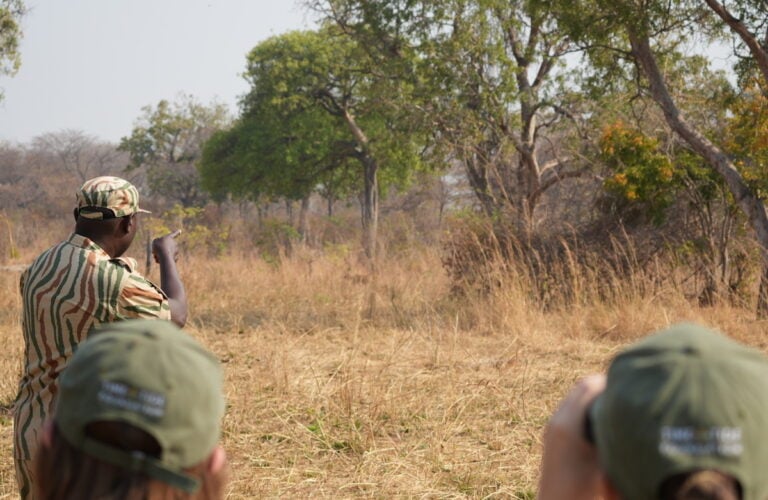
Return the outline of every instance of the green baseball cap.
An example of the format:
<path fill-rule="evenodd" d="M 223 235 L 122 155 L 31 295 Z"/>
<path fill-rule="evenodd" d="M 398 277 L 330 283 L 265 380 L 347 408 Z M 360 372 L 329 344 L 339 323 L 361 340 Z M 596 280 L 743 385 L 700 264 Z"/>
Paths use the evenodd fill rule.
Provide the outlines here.
<path fill-rule="evenodd" d="M 59 378 L 59 394 L 54 420 L 62 435 L 72 446 L 93 457 L 116 466 L 136 471 L 193 494 L 199 487 L 199 481 L 183 471 L 208 459 L 219 441 L 224 405 L 221 368 L 216 358 L 191 337 L 170 322 L 161 320 L 126 320 L 102 325 L 80 346 Z M 142 430 L 156 439 L 161 449 L 160 457 L 152 457 L 138 452 L 119 449 L 88 436 L 86 430 L 88 425 L 95 422 L 123 422 Z"/>
<path fill-rule="evenodd" d="M 149 211 L 139 208 L 139 194 L 135 186 L 126 180 L 118 177 L 110 176 L 102 176 L 87 180 L 76 194 L 78 215 L 90 219 L 109 219 L 123 217 L 138 213 L 150 213 Z"/>
<path fill-rule="evenodd" d="M 663 481 L 673 475 L 704 469 L 713 469 L 738 479 L 745 500 L 763 500 L 768 497 L 768 447 L 764 444 L 768 436 L 768 357 L 756 350 L 740 344 L 712 330 L 692 324 L 680 324 L 652 335 L 631 346 L 614 359 L 608 371 L 606 389 L 596 400 L 589 411 L 601 466 L 624 500 L 657 499 Z"/>

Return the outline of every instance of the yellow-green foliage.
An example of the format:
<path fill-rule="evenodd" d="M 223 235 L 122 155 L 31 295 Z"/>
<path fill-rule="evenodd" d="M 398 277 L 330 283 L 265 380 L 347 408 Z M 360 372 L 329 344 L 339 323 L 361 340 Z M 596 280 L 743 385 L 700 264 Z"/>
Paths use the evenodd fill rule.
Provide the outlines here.
<path fill-rule="evenodd" d="M 761 198 L 765 198 L 768 191 L 768 99 L 762 89 L 757 84 L 748 87 L 740 97 L 734 100 L 732 107 L 732 113 L 725 135 L 725 144 L 728 151 L 735 159 L 735 163 L 746 180 L 757 192 Z"/>
<path fill-rule="evenodd" d="M 152 236 L 155 237 L 167 234 L 178 229 L 183 231 L 178 241 L 186 249 L 190 251 L 206 250 L 211 253 L 218 255 L 226 251 L 231 227 L 227 224 L 219 224 L 212 228 L 202 220 L 205 214 L 205 209 L 197 207 L 184 207 L 178 203 L 172 208 L 165 212 L 158 218 L 149 218 L 146 224 Z"/>
<path fill-rule="evenodd" d="M 605 127 L 600 141 L 601 157 L 612 172 L 603 184 L 606 191 L 616 197 L 620 209 L 639 207 L 650 216 L 651 220 L 658 223 L 664 219 L 664 210 L 669 207 L 674 199 L 675 185 L 674 169 L 671 159 L 660 151 L 659 141 L 619 121 Z"/>
<path fill-rule="evenodd" d="M 18 248 L 14 242 L 13 229 L 13 222 L 4 214 L 0 214 L 0 234 L 6 233 L 5 235 L 0 237 L 0 248 L 3 252 L 3 255 L 0 255 L 0 259 L 16 259 L 20 256 Z M 8 231 L 3 231 L 4 228 Z"/>

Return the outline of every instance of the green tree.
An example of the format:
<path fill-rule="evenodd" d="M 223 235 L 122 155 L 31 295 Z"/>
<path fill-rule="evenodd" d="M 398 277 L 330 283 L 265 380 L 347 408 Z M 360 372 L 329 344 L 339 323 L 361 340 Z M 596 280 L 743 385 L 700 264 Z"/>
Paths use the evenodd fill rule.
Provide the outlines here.
<path fill-rule="evenodd" d="M 200 159 L 202 144 L 216 131 L 227 126 L 230 120 L 226 106 L 215 102 L 208 105 L 203 105 L 190 95 L 182 95 L 173 103 L 163 99 L 155 106 L 142 107 L 142 114 L 136 123 L 130 136 L 122 138 L 118 149 L 129 154 L 130 161 L 127 170 L 145 169 L 149 186 L 154 192 L 186 207 L 203 205 L 206 200 L 206 195 L 200 187 L 199 177 L 195 164 Z"/>
<path fill-rule="evenodd" d="M 607 168 L 604 184 L 605 193 L 598 204 L 602 209 L 621 221 L 622 227 L 641 228 L 651 221 L 656 228 L 654 242 L 658 247 L 674 251 L 678 259 L 691 267 L 696 284 L 702 286 L 696 290 L 701 304 L 711 305 L 721 297 L 735 298 L 743 285 L 744 271 L 744 252 L 734 245 L 741 218 L 721 177 L 674 136 L 664 132 L 654 137 L 645 134 L 640 129 L 619 121 L 605 127 L 600 143 L 602 160 Z"/>
<path fill-rule="evenodd" d="M 248 54 L 246 75 L 252 90 L 243 98 L 241 115 L 232 129 L 214 136 L 206 147 L 201 168 L 206 187 L 217 194 L 231 193 L 238 196 L 275 195 L 295 199 L 305 198 L 311 190 L 322 189 L 330 196 L 338 196 L 347 189 L 360 189 L 364 249 L 369 258 L 375 258 L 380 192 L 388 186 L 407 184 L 413 171 L 421 167 L 419 155 L 420 137 L 395 103 L 408 98 L 412 88 L 408 80 L 384 78 L 376 74 L 374 60 L 356 43 L 332 27 L 315 31 L 293 32 L 271 38 L 259 44 Z"/>
<path fill-rule="evenodd" d="M 501 0 L 313 0 L 308 3 L 364 46 L 378 60 L 377 71 L 388 73 L 391 79 L 413 74 L 412 79 L 420 83 L 418 99 L 404 102 L 413 107 L 408 112 L 420 116 L 433 134 L 430 150 L 442 161 L 461 162 L 482 209 L 489 215 L 511 214 L 527 231 L 534 227 L 534 211 L 544 192 L 565 178 L 582 175 L 587 165 L 574 152 L 563 147 L 579 131 L 580 115 L 570 112 L 574 93 L 564 90 L 566 75 L 563 59 L 574 48 L 547 10 L 534 2 Z M 577 152 L 582 141 L 575 140 Z"/>
<path fill-rule="evenodd" d="M 24 3 L 20 0 L 0 0 L 0 75 L 4 75 L 13 76 L 19 69 L 21 62 L 19 50 L 19 46 L 22 35 L 22 31 L 19 22 L 25 11 Z M 2 90 L 0 90 L 0 101 L 3 97 Z"/>
<path fill-rule="evenodd" d="M 762 199 L 747 182 L 720 138 L 710 136 L 686 117 L 681 111 L 673 80 L 669 79 L 669 67 L 679 51 L 695 40 L 727 33 L 736 43 L 743 42 L 751 59 L 750 64 L 760 69 L 764 86 L 768 77 L 768 65 L 764 64 L 768 53 L 764 37 L 756 32 L 757 28 L 765 29 L 765 4 L 760 0 L 742 0 L 729 3 L 746 16 L 739 20 L 725 5 L 713 0 L 705 0 L 709 9 L 702 9 L 701 3 L 688 0 L 637 2 L 626 0 L 544 0 L 545 5 L 553 5 L 561 24 L 573 39 L 587 46 L 593 61 L 604 69 L 619 72 L 623 68 L 635 73 L 638 90 L 650 96 L 661 109 L 670 128 L 723 179 L 740 210 L 744 213 L 762 249 L 763 257 L 763 274 L 757 309 L 762 313 L 768 311 L 768 215 Z M 716 106 L 722 103 L 709 103 Z"/>

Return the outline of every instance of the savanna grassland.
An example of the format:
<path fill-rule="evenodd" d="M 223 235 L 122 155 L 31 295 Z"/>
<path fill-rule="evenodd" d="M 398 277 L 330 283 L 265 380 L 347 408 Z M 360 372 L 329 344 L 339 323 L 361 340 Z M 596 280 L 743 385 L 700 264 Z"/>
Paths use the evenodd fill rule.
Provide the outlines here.
<path fill-rule="evenodd" d="M 184 252 L 179 262 L 191 303 L 188 329 L 217 355 L 225 367 L 227 408 L 223 438 L 231 466 L 228 498 L 535 498 L 543 427 L 559 399 L 579 376 L 604 369 L 611 356 L 629 341 L 679 320 L 698 321 L 721 328 L 732 336 L 766 350 L 768 325 L 747 308 L 724 306 L 700 308 L 675 287 L 644 287 L 615 275 L 615 292 L 610 300 L 594 298 L 599 284 L 591 274 L 574 269 L 570 276 L 580 299 L 546 308 L 532 298 L 527 279 L 512 266 L 490 292 L 456 295 L 441 262 L 441 245 L 411 244 L 382 256 L 375 280 L 361 264 L 352 245 L 315 250 L 300 247 L 274 260 L 248 251 L 228 251 L 216 257 L 203 252 Z M 0 329 L 5 347 L 0 352 L 0 498 L 16 497 L 11 452 L 11 413 L 23 348 L 19 325 L 18 268 L 66 233 L 35 239 L 34 245 L 19 249 L 0 274 Z M 133 256 L 140 257 L 141 245 L 134 245 Z"/>

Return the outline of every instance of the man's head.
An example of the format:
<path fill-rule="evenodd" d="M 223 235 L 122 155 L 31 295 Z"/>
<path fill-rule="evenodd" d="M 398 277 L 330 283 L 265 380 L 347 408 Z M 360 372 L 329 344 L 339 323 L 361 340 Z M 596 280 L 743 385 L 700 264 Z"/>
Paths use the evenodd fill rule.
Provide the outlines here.
<path fill-rule="evenodd" d="M 111 176 L 101 176 L 89 180 L 84 183 L 76 194 L 77 203 L 76 216 L 94 220 L 105 220 L 129 216 L 135 213 L 149 213 L 139 207 L 139 195 L 135 186 L 122 178 Z"/>
<path fill-rule="evenodd" d="M 768 434 L 768 358 L 760 352 L 737 343 L 711 330 L 693 325 L 679 325 L 643 339 L 617 356 L 609 367 L 606 389 L 592 404 L 590 417 L 601 464 L 610 482 L 624 500 L 658 498 L 665 482 L 697 470 L 713 470 L 735 479 L 745 500 L 766 498 L 768 494 L 768 448 L 763 444 Z"/>
<path fill-rule="evenodd" d="M 200 487 L 200 479 L 188 471 L 210 459 L 217 450 L 224 407 L 221 370 L 217 360 L 193 339 L 169 322 L 160 320 L 127 320 L 101 325 L 79 348 L 59 379 L 59 394 L 54 420 L 56 430 L 68 445 L 79 453 L 124 471 L 138 473 L 187 493 L 193 493 Z M 47 453 L 45 444 L 39 454 Z M 111 430 L 119 428 L 123 431 L 116 433 Z"/>
<path fill-rule="evenodd" d="M 139 195 L 137 189 L 129 182 L 121 178 L 112 176 L 101 176 L 86 181 L 76 193 L 77 204 L 74 210 L 74 215 L 76 222 L 76 232 L 97 242 L 112 258 L 121 256 L 130 246 L 136 234 L 138 227 L 136 213 L 150 213 L 139 207 Z"/>

